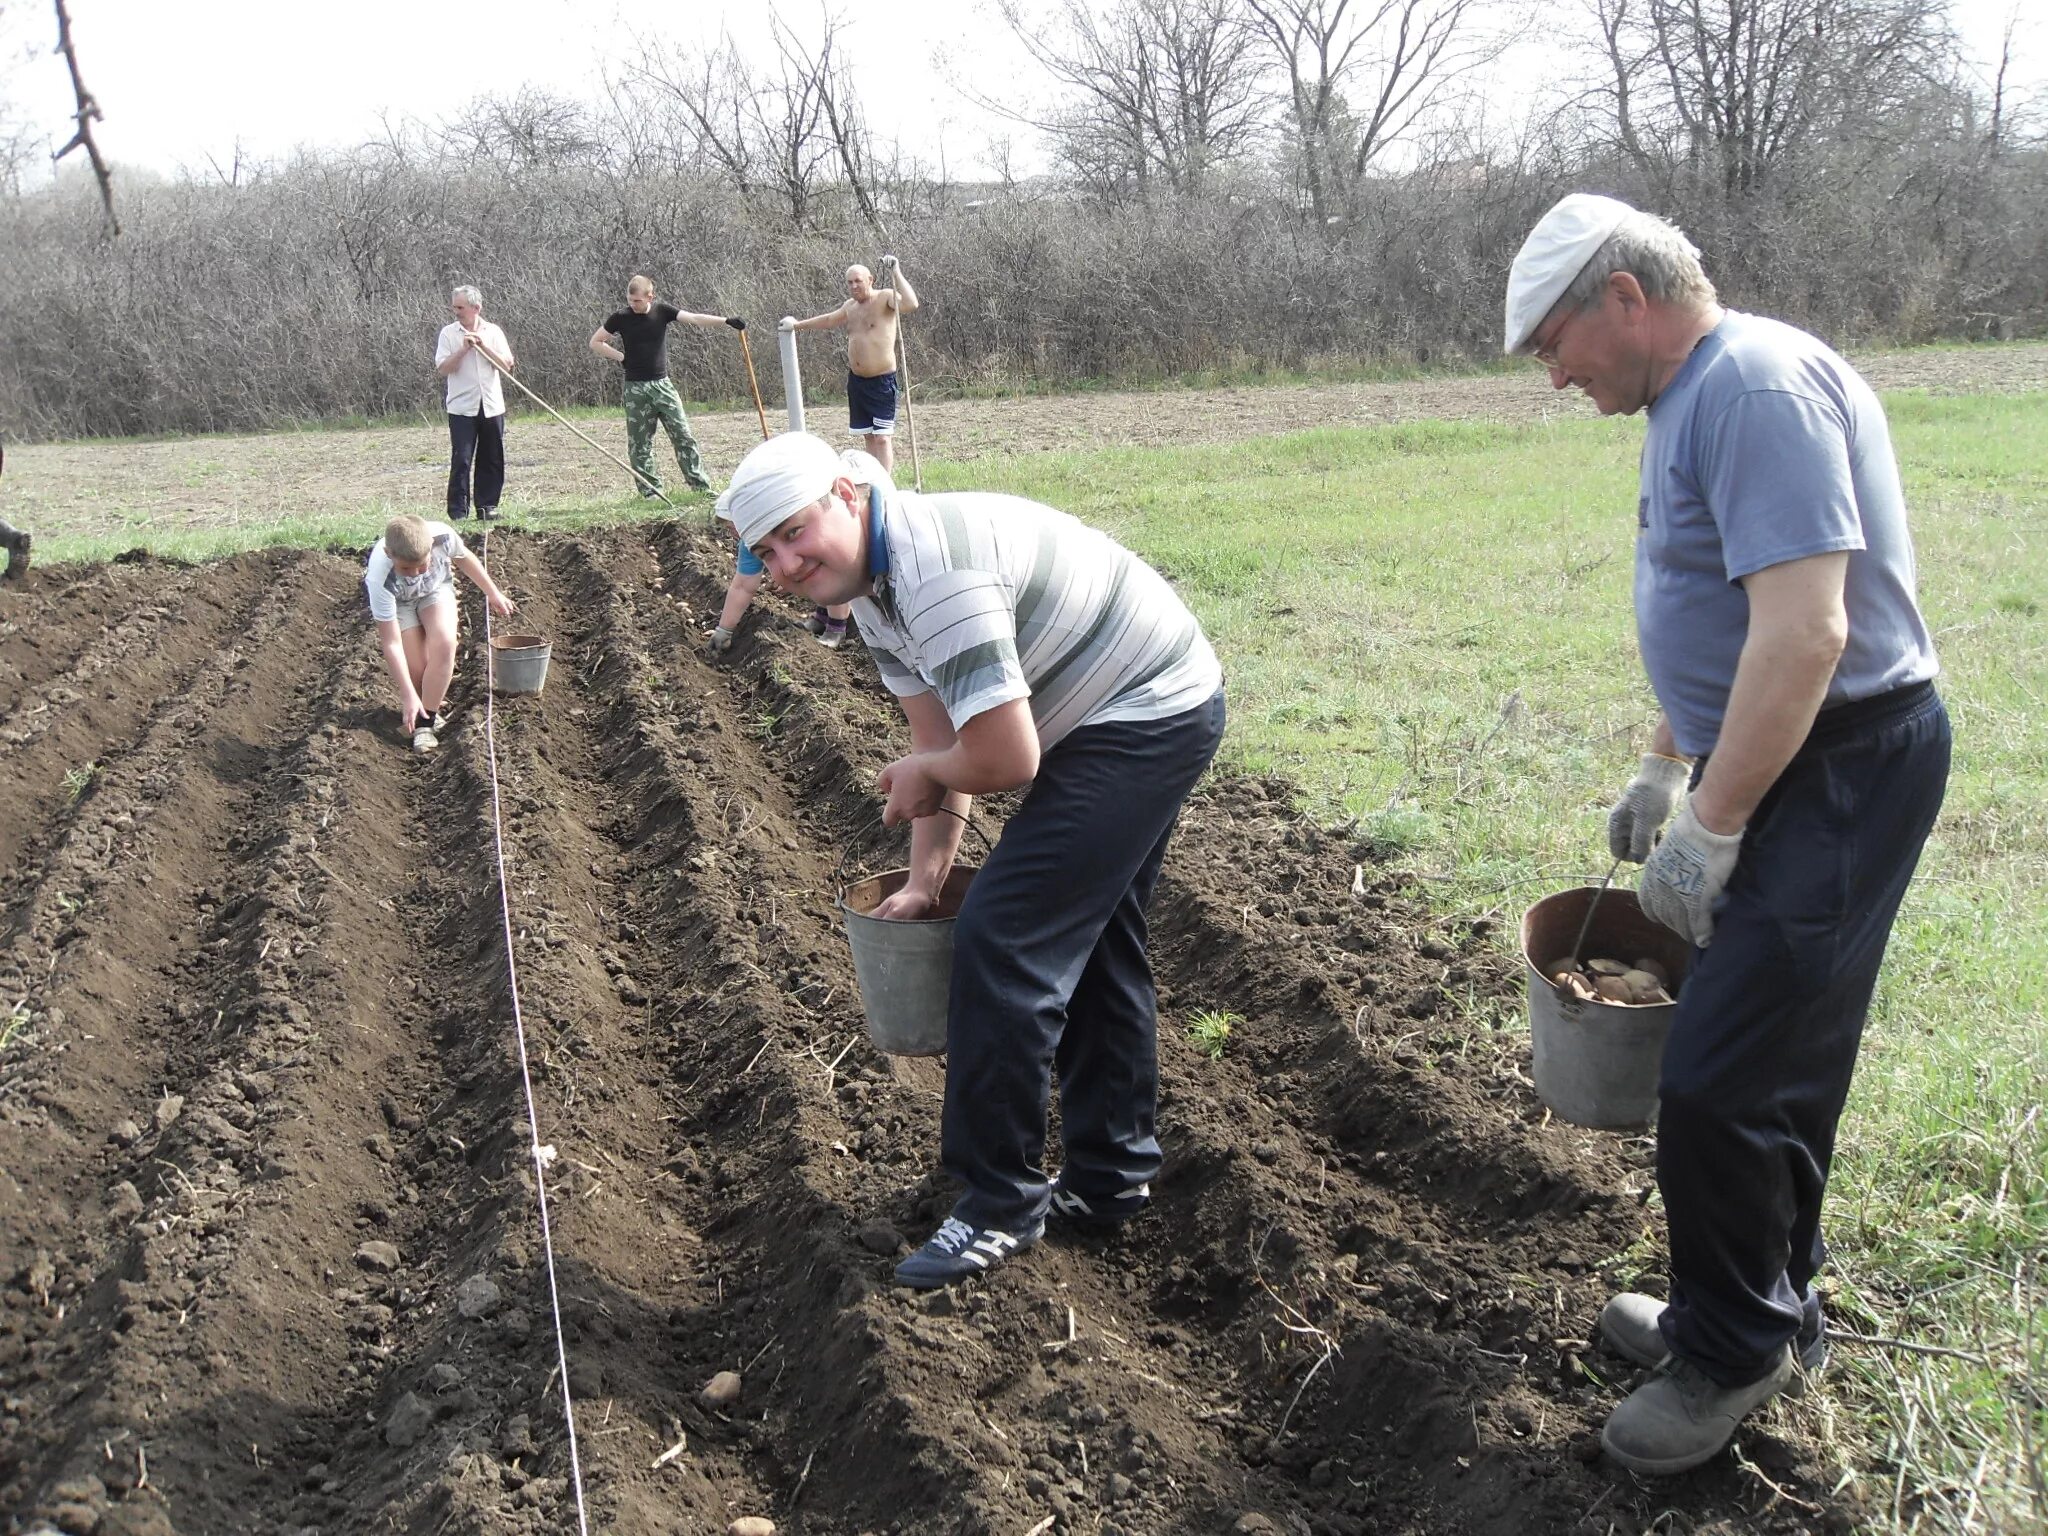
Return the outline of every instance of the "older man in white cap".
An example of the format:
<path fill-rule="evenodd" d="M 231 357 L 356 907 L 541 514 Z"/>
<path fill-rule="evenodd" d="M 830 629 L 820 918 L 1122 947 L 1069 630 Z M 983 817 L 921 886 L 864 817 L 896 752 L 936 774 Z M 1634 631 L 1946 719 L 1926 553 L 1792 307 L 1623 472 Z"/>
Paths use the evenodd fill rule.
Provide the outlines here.
<path fill-rule="evenodd" d="M 1661 708 L 1648 753 L 1609 816 L 1610 852 L 1644 864 L 1639 893 L 1644 910 L 1698 945 L 1661 1068 L 1657 1166 L 1671 1240 L 1670 1299 L 1617 1295 L 1600 1318 L 1609 1346 L 1658 1372 L 1613 1411 L 1602 1438 L 1609 1455 L 1638 1473 L 1675 1473 L 1713 1457 L 1744 1415 L 1825 1359 L 1825 1332 L 1812 1280 L 1825 1255 L 1819 1219 L 1831 1155 L 1875 982 L 1896 912 L 1943 799 L 1950 754 L 1949 723 L 1932 685 L 1937 661 L 1917 603 L 1906 508 L 1883 409 L 1864 379 L 1818 339 L 1785 324 L 1722 308 L 1690 242 L 1670 224 L 1607 197 L 1569 195 L 1529 234 L 1508 278 L 1505 346 L 1546 366 L 1554 387 L 1579 386 L 1606 415 L 1645 412 L 1634 594 L 1640 651 Z"/>
<path fill-rule="evenodd" d="M 1113 541 L 1055 509 L 1004 494 L 903 494 L 878 483 L 862 498 L 836 453 L 808 434 L 783 434 L 752 450 L 717 505 L 780 586 L 819 604 L 851 601 L 865 640 L 910 723 L 911 750 L 880 773 L 886 823 L 912 822 L 910 881 L 876 915 L 910 920 L 927 914 L 952 864 L 972 794 L 1032 786 L 970 888 L 955 925 L 941 1158 L 965 1189 L 950 1218 L 895 1271 L 899 1284 L 930 1289 L 981 1274 L 1038 1240 L 1048 1213 L 1085 1225 L 1116 1225 L 1145 1209 L 1159 1164 L 1155 998 L 1146 949 L 1145 910 L 1182 805 L 1216 751 L 1225 721 L 1221 670 L 1197 622 L 1159 574 Z M 1042 1169 L 1052 1071 L 1059 1067 L 1064 1163 L 1055 1181 Z"/>

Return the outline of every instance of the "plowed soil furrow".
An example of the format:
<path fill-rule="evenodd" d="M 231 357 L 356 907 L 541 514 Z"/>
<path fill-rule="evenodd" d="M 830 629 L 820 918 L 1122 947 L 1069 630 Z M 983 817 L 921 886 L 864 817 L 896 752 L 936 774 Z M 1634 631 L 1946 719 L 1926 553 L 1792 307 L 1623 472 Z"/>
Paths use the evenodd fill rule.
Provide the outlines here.
<path fill-rule="evenodd" d="M 869 1044 L 833 897 L 835 863 L 884 868 L 901 845 L 870 834 L 876 774 L 906 734 L 866 655 L 815 646 L 788 600 L 764 593 L 731 657 L 713 665 L 701 645 L 730 573 L 729 534 L 684 520 L 569 537 L 495 536 L 492 562 L 555 653 L 543 696 L 497 700 L 498 763 L 517 961 L 591 1529 L 648 1536 L 766 1515 L 788 1536 L 1574 1533 L 1586 1528 L 1789 1531 L 1827 1496 L 1814 1451 L 1776 1414 L 1744 1426 L 1744 1451 L 1797 1506 L 1730 1459 L 1647 1490 L 1599 1463 L 1592 1433 L 1633 1374 L 1586 1342 L 1601 1301 L 1647 1253 L 1644 1146 L 1550 1124 L 1521 1074 L 1526 1047 L 1485 1022 L 1520 983 L 1495 935 L 1419 911 L 1343 836 L 1301 822 L 1285 784 L 1213 779 L 1188 806 L 1151 918 L 1161 1000 L 1163 1170 L 1150 1212 L 1111 1237 L 1060 1232 L 979 1283 L 929 1296 L 895 1290 L 888 1271 L 953 1205 L 937 1162 L 944 1061 L 884 1057 Z M 216 1533 L 386 1531 L 492 1536 L 573 1528 L 554 1332 L 494 868 L 479 603 L 467 590 L 457 725 L 427 759 L 404 749 L 348 560 L 284 553 L 188 569 L 140 566 L 0 593 L 0 689 L 14 689 L 0 790 L 38 813 L 13 845 L 0 1005 L 0 1530 Z M 40 782 L 75 757 L 99 766 L 74 805 Z M 1188 1038 L 1199 1012 L 1235 1020 L 1216 1057 Z M 708 1406 L 698 1389 L 719 1370 L 741 1373 L 737 1400 Z M 1010 801 L 995 796 L 977 815 L 995 836 Z"/>
<path fill-rule="evenodd" d="M 29 1382 L 48 1379 L 48 1361 L 63 1361 L 65 1413 L 35 1416 L 41 1474 L 82 1473 L 102 1462 L 132 1485 L 143 1476 L 152 1399 L 162 1397 L 164 1355 L 197 1349 L 204 1330 L 187 1326 L 219 1301 L 215 1280 L 262 1168 L 251 1156 L 264 1081 L 236 1070 L 241 1001 L 252 978 L 285 963 L 264 921 L 275 902 L 266 873 L 291 838 L 280 808 L 293 799 L 301 750 L 294 742 L 330 692 L 322 642 L 353 580 L 342 563 L 294 555 L 271 563 L 239 637 L 183 698 L 159 711 L 136 749 L 109 761 L 92 797 L 93 816 L 72 826 L 52 857 L 56 880 L 92 893 L 84 903 L 39 889 L 14 952 L 47 975 L 30 997 L 45 1009 L 10 1078 L 39 1134 L 23 1138 L 9 1165 L 20 1189 L 64 1190 L 63 1221 L 42 1225 L 48 1207 L 9 1208 L 9 1231 L 36 1247 L 65 1306 L 26 1311 L 14 1336 Z M 83 1079 L 64 1076 L 62 1054 L 83 1047 L 104 1063 Z"/>
<path fill-rule="evenodd" d="M 134 581 L 81 582 L 93 604 L 83 624 L 59 598 L 45 597 L 24 616 L 7 620 L 17 639 L 34 646 L 0 726 L 0 769 L 13 787 L 8 816 L 0 819 L 0 870 L 9 871 L 11 887 L 47 846 L 47 839 L 107 764 L 105 760 L 133 751 L 161 716 L 179 711 L 188 692 L 207 687 L 221 653 L 243 643 L 262 595 L 263 572 L 272 562 L 249 558 L 169 572 L 165 588 L 154 592 Z"/>

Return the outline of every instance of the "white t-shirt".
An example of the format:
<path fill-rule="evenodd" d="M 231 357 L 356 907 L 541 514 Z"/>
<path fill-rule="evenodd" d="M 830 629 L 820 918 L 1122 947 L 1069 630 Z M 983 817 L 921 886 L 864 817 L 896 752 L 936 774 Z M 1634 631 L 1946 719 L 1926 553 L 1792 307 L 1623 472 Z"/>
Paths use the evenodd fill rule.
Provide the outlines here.
<path fill-rule="evenodd" d="M 439 333 L 434 361 L 437 369 L 459 351 L 468 350 L 461 365 L 445 377 L 447 412 L 452 415 L 473 416 L 481 412 L 488 417 L 505 414 L 502 382 L 497 368 L 473 349 L 464 348 L 462 327 L 459 322 L 449 322 Z M 480 319 L 475 328 L 483 344 L 508 365 L 515 360 L 504 332 L 494 323 Z"/>
<path fill-rule="evenodd" d="M 449 525 L 434 520 L 424 523 L 431 540 L 426 570 L 415 577 L 398 573 L 386 551 L 385 540 L 380 536 L 369 553 L 364 582 L 373 621 L 391 621 L 397 619 L 399 602 L 416 603 L 453 585 L 453 562 L 470 554 L 459 535 Z"/>

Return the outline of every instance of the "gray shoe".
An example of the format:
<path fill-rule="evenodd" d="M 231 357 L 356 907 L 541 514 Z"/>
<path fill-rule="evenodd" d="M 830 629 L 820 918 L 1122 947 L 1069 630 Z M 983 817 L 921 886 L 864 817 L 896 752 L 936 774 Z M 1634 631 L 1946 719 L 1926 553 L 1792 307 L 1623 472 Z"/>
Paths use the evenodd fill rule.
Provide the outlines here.
<path fill-rule="evenodd" d="M 411 742 L 414 752 L 425 753 L 434 751 L 439 745 L 437 733 L 429 722 L 422 720 L 413 733 Z"/>
<path fill-rule="evenodd" d="M 1626 1398 L 1609 1417 L 1600 1439 L 1604 1452 L 1627 1470 L 1652 1477 L 1687 1471 L 1715 1457 L 1728 1443 L 1741 1419 L 1790 1385 L 1798 1372 L 1789 1348 L 1782 1349 L 1774 1368 L 1759 1381 L 1736 1388 L 1721 1387 L 1690 1361 L 1674 1355 L 1667 1358 L 1651 1381 Z"/>
<path fill-rule="evenodd" d="M 1671 1353 L 1658 1325 L 1667 1304 L 1662 1300 L 1639 1293 L 1619 1293 L 1607 1303 L 1598 1321 L 1602 1337 L 1612 1350 L 1640 1365 L 1653 1368 L 1661 1365 Z M 1805 1374 L 1817 1374 L 1826 1364 L 1829 1352 L 1824 1321 L 1811 1338 L 1802 1336 L 1796 1343 L 1799 1365 Z"/>

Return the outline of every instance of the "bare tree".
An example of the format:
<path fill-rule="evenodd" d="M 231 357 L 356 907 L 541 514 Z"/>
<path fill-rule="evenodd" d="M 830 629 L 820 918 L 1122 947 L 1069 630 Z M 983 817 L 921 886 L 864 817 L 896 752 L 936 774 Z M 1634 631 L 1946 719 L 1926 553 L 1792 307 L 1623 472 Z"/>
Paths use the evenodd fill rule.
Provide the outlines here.
<path fill-rule="evenodd" d="M 111 234 L 118 237 L 121 228 L 114 207 L 111 170 L 104 158 L 93 134 L 93 124 L 103 120 L 102 112 L 95 98 L 83 83 L 74 43 L 66 0 L 54 0 L 58 32 L 57 48 L 66 61 L 73 87 L 76 106 L 74 135 L 51 158 L 59 162 L 75 149 L 84 148 L 94 172 Z"/>
<path fill-rule="evenodd" d="M 1236 0 L 1120 0 L 1098 17 L 1085 0 L 1063 0 L 1049 20 L 1026 12 L 1022 0 L 1000 0 L 1001 14 L 1027 49 L 1064 92 L 1060 107 L 1048 116 L 998 108 L 1053 135 L 1058 152 L 1084 183 L 1103 194 L 1142 193 L 1159 181 L 1178 194 L 1204 191 L 1218 169 L 1248 156 L 1267 123 L 1253 55 L 1255 39 Z"/>
<path fill-rule="evenodd" d="M 1480 29 L 1483 0 L 1246 0 L 1262 42 L 1286 75 L 1287 114 L 1293 130 L 1295 158 L 1312 215 L 1320 225 L 1354 202 L 1356 190 L 1388 148 L 1408 135 L 1458 79 L 1499 54 L 1500 42 Z"/>
<path fill-rule="evenodd" d="M 817 222 L 816 202 L 835 163 L 851 177 L 860 168 L 866 130 L 833 55 L 837 24 L 828 16 L 821 47 L 810 50 L 776 17 L 773 25 L 778 54 L 772 66 L 756 66 L 726 34 L 708 49 L 644 49 L 652 62 L 637 67 L 631 78 L 639 93 L 666 107 L 674 123 L 676 140 L 689 148 L 691 159 L 716 171 L 744 196 L 772 190 L 796 228 L 812 228 Z"/>
<path fill-rule="evenodd" d="M 1955 51 L 1942 0 L 1592 0 L 1606 75 L 1602 90 L 1612 142 L 1656 183 L 1667 185 L 1676 177 L 1709 178 L 1727 195 L 1754 191 L 1780 166 L 1809 148 L 1870 138 L 1890 139 L 1885 125 L 1903 116 L 1914 99 L 1940 86 Z"/>

